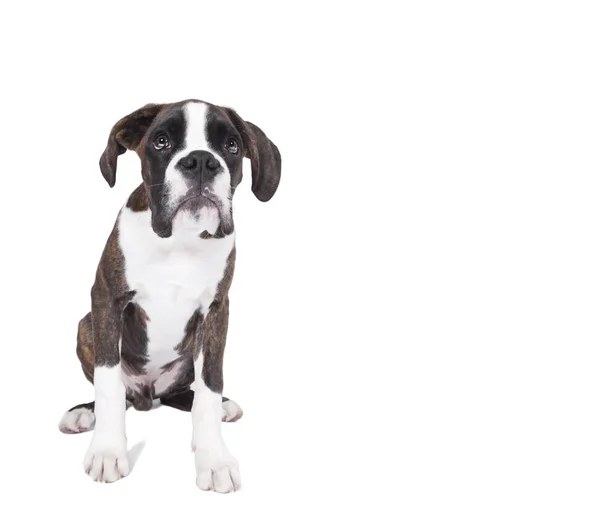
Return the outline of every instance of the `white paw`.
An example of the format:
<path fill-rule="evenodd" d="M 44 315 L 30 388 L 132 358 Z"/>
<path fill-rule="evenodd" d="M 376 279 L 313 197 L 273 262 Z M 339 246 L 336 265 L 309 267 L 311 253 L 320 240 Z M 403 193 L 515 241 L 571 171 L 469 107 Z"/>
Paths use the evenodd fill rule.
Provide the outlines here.
<path fill-rule="evenodd" d="M 238 420 L 243 416 L 243 412 L 240 406 L 232 400 L 227 400 L 222 403 L 222 422 L 234 422 Z"/>
<path fill-rule="evenodd" d="M 241 488 L 241 480 L 237 461 L 229 454 L 226 450 L 220 454 L 205 450 L 196 449 L 195 456 L 197 477 L 196 478 L 196 483 L 199 488 L 203 490 L 211 490 L 221 493 L 227 493 L 236 491 Z"/>
<path fill-rule="evenodd" d="M 130 470 L 127 454 L 126 440 L 122 440 L 110 442 L 99 440 L 94 437 L 86 454 L 84 461 L 84 470 L 93 480 L 106 483 L 114 482 L 128 475 Z"/>
<path fill-rule="evenodd" d="M 88 408 L 82 407 L 71 410 L 65 413 L 61 419 L 59 425 L 59 430 L 64 433 L 69 434 L 74 434 L 88 431 L 94 429 L 95 419 L 95 413 Z"/>

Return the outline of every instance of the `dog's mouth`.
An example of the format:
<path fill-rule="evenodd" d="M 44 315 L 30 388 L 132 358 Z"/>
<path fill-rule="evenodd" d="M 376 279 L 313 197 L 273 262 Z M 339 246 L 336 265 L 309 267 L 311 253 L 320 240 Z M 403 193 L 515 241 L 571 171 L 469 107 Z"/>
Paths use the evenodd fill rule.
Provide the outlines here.
<path fill-rule="evenodd" d="M 184 210 L 192 212 L 196 212 L 203 208 L 203 207 L 220 209 L 216 201 L 211 197 L 209 197 L 208 193 L 203 192 L 186 197 L 180 202 L 175 212 L 180 210 Z"/>
<path fill-rule="evenodd" d="M 179 226 L 194 230 L 203 223 L 207 226 L 205 235 L 220 237 L 231 234 L 234 228 L 231 213 L 231 207 L 209 189 L 202 189 L 202 191 L 193 192 L 183 197 L 176 206 L 167 211 L 163 208 L 163 213 L 153 214 L 153 229 L 158 236 L 166 238 L 171 236 L 174 221 L 179 218 Z"/>

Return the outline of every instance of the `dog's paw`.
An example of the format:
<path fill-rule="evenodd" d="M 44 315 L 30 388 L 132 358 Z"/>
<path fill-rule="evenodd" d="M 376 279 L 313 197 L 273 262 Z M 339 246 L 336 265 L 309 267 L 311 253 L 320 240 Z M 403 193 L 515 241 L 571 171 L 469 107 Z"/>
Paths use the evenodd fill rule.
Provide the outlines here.
<path fill-rule="evenodd" d="M 61 419 L 59 425 L 59 430 L 66 434 L 75 434 L 85 432 L 93 429 L 95 424 L 95 413 L 88 408 L 82 407 L 80 408 L 76 408 L 65 413 Z"/>
<path fill-rule="evenodd" d="M 242 417 L 243 413 L 241 408 L 235 401 L 231 400 L 227 400 L 222 402 L 222 422 L 234 422 L 238 420 Z"/>
<path fill-rule="evenodd" d="M 125 440 L 112 442 L 100 441 L 93 438 L 84 460 L 84 470 L 93 480 L 106 483 L 114 482 L 128 475 L 130 470 Z"/>
<path fill-rule="evenodd" d="M 226 450 L 220 454 L 216 454 L 210 451 L 200 449 L 196 449 L 195 453 L 196 469 L 197 474 L 196 481 L 197 486 L 202 490 L 212 490 L 219 493 L 228 493 L 238 491 L 241 487 L 241 480 L 237 461 Z"/>

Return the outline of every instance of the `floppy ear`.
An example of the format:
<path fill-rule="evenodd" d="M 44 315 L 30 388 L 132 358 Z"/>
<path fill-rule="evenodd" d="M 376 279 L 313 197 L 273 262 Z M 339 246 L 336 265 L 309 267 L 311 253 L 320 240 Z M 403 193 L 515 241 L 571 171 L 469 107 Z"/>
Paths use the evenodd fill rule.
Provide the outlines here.
<path fill-rule="evenodd" d="M 272 198 L 279 184 L 281 173 L 281 157 L 278 149 L 274 143 L 270 141 L 261 129 L 252 123 L 241 119 L 235 111 L 228 109 L 231 119 L 243 138 L 245 149 L 244 155 L 251 160 L 252 178 L 252 191 L 259 200 L 265 202 Z"/>
<path fill-rule="evenodd" d="M 148 104 L 118 121 L 113 127 L 110 133 L 106 147 L 100 159 L 100 170 L 111 188 L 115 185 L 116 176 L 117 160 L 118 156 L 122 154 L 128 149 L 132 150 L 137 148 L 141 140 L 156 116 L 165 105 Z"/>

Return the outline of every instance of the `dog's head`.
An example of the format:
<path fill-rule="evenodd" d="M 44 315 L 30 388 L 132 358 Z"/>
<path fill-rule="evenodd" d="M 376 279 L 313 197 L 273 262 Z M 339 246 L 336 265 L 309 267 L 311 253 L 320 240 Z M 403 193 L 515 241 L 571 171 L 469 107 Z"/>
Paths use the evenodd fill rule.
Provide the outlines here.
<path fill-rule="evenodd" d="M 173 104 L 147 105 L 119 120 L 112 128 L 106 148 L 100 159 L 101 172 L 110 186 L 114 186 L 116 178 L 117 158 L 128 149 L 136 151 L 142 162 L 142 175 L 152 214 L 152 228 L 161 237 L 171 237 L 174 217 L 181 211 L 206 218 L 213 235 L 218 229 L 224 236 L 233 232 L 233 225 L 231 200 L 235 189 L 242 179 L 242 160 L 244 156 L 250 158 L 252 173 L 252 190 L 259 200 L 268 201 L 274 194 L 280 181 L 281 161 L 278 149 L 257 126 L 240 118 L 233 110 L 194 100 L 189 100 Z"/>

